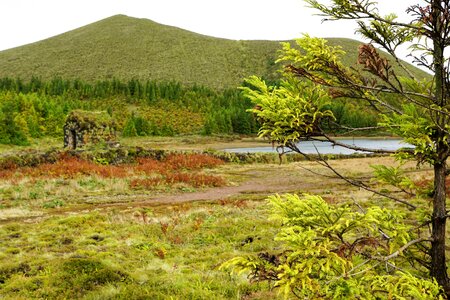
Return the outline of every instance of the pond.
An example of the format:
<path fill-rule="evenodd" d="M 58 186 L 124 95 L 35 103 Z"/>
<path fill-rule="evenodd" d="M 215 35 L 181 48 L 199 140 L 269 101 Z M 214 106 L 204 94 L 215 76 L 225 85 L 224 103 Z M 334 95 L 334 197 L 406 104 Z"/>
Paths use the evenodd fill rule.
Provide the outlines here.
<path fill-rule="evenodd" d="M 346 139 L 338 139 L 339 142 L 355 146 L 372 149 L 395 150 L 404 147 L 413 147 L 409 144 L 405 143 L 399 139 L 363 138 L 350 138 Z M 344 154 L 365 153 L 361 151 L 356 151 L 339 146 L 333 146 L 330 142 L 322 141 L 302 141 L 297 144 L 299 148 L 303 153 L 310 154 L 317 154 L 317 150 L 321 154 Z M 247 153 L 264 152 L 266 153 L 271 152 L 275 153 L 277 149 L 271 146 L 264 147 L 234 148 L 224 149 L 224 151 L 235 153 Z"/>

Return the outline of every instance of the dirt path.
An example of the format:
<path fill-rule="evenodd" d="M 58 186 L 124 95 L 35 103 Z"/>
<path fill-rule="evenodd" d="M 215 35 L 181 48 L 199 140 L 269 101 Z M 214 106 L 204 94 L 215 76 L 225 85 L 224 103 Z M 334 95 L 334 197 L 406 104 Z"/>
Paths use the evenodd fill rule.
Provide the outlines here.
<path fill-rule="evenodd" d="M 300 162 L 280 166 L 276 165 L 271 165 L 263 167 L 259 166 L 251 167 L 240 173 L 241 181 L 237 184 L 230 186 L 211 188 L 193 192 L 180 192 L 173 194 L 153 195 L 140 195 L 118 196 L 118 202 L 111 198 L 109 202 L 103 197 L 92 198 L 91 200 L 97 208 L 118 207 L 139 207 L 181 203 L 197 201 L 213 201 L 245 197 L 247 195 L 258 196 L 262 198 L 274 193 L 316 193 L 320 194 L 327 193 L 331 191 L 336 192 L 343 191 L 358 190 L 358 188 L 352 187 L 341 179 L 327 177 L 333 175 L 330 171 L 311 162 Z M 365 177 L 370 178 L 373 170 L 369 166 L 381 162 L 388 165 L 394 160 L 387 158 L 364 158 L 359 159 L 337 160 L 331 163 L 333 165 L 344 174 L 351 171 L 350 177 L 358 174 L 359 178 Z M 410 172 L 417 172 L 417 170 L 411 169 Z M 320 174 L 328 176 L 321 176 Z"/>
<path fill-rule="evenodd" d="M 169 193 L 152 194 L 144 193 L 136 193 L 129 195 L 99 195 L 86 197 L 82 196 L 72 199 L 76 204 L 65 207 L 48 210 L 42 210 L 30 212 L 13 212 L 9 215 L 5 212 L 0 217 L 0 223 L 6 223 L 14 221 L 34 222 L 52 216 L 77 214 L 92 211 L 105 211 L 111 209 L 130 209 L 142 207 L 151 207 L 169 205 L 175 205 L 188 202 L 201 201 L 215 201 L 231 199 L 261 199 L 271 194 L 289 192 L 319 192 L 333 181 L 325 181 L 303 169 L 296 168 L 294 164 L 280 166 L 276 165 L 265 165 L 247 166 L 243 168 L 237 166 L 235 171 L 232 166 L 223 172 L 234 178 L 229 186 L 202 189 L 192 192 L 173 191 Z"/>
<path fill-rule="evenodd" d="M 300 190 L 316 190 L 322 186 L 320 184 L 314 185 L 310 182 L 301 182 L 294 180 L 289 180 L 289 174 L 280 174 L 280 172 L 266 171 L 268 172 L 261 172 L 257 178 L 253 178 L 240 183 L 240 185 L 211 188 L 193 192 L 183 192 L 167 195 L 150 196 L 148 195 L 136 195 L 130 196 L 130 202 L 112 203 L 97 205 L 101 207 L 116 206 L 140 206 L 160 204 L 172 204 L 196 201 L 214 201 L 240 197 L 246 195 L 257 195 L 264 196 L 275 193 L 292 192 Z M 99 202 L 100 199 L 91 199 L 95 202 Z M 275 178 L 269 176 L 275 174 Z M 279 175 L 285 175 L 282 177 Z"/>

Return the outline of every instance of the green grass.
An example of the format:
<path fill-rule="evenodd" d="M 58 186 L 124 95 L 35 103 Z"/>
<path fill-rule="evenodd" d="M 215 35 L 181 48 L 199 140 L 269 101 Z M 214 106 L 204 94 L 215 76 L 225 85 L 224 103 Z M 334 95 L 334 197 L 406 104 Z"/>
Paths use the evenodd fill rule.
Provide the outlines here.
<path fill-rule="evenodd" d="M 267 219 L 267 207 L 259 201 L 229 201 L 218 204 L 188 204 L 177 206 L 156 207 L 152 210 L 136 209 L 120 212 L 112 210 L 101 213 L 88 213 L 63 217 L 52 217 L 35 224 L 11 223 L 0 227 L 0 287 L 2 299 L 30 299 L 34 298 L 57 299 L 238 299 L 246 295 L 250 299 L 267 299 L 276 297 L 275 292 L 269 292 L 267 284 L 249 284 L 245 277 L 233 276 L 217 268 L 225 261 L 237 255 L 254 254 L 268 248 L 273 243 L 274 227 Z"/>
<path fill-rule="evenodd" d="M 50 79 L 59 76 L 66 79 L 75 78 L 91 81 L 113 77 L 125 80 L 133 78 L 144 80 L 175 80 L 187 85 L 198 84 L 214 88 L 235 87 L 241 84 L 245 77 L 256 75 L 271 79 L 277 78 L 278 67 L 275 63 L 277 52 L 281 47 L 278 41 L 241 41 L 222 39 L 205 36 L 173 27 L 159 24 L 149 20 L 132 18 L 122 15 L 117 15 L 57 36 L 39 42 L 0 52 L 0 77 L 19 77 L 27 80 L 33 75 L 46 79 Z M 357 49 L 360 42 L 348 39 L 329 39 L 331 45 L 341 45 L 348 54 L 344 59 L 344 63 L 355 66 Z M 424 77 L 424 72 L 414 69 L 420 77 Z"/>

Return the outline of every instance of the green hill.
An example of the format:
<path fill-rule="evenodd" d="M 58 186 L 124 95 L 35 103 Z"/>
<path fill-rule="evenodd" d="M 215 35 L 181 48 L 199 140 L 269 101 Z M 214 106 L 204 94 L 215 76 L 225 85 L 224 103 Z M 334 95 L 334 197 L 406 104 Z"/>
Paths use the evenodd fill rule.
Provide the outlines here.
<path fill-rule="evenodd" d="M 112 78 L 127 80 L 133 78 L 143 80 L 174 80 L 186 84 L 200 84 L 215 88 L 233 87 L 239 85 L 245 76 L 258 75 L 270 79 L 277 78 L 277 67 L 274 62 L 280 45 L 278 41 L 238 41 L 209 37 L 170 26 L 162 25 L 146 19 L 138 19 L 121 15 L 117 15 L 45 40 L 0 52 L 0 77 L 20 77 L 27 80 L 34 75 L 44 80 L 56 77 L 76 79 L 77 78 L 89 81 Z M 348 63 L 354 64 L 359 41 L 347 39 L 329 39 L 332 45 L 340 44 L 349 54 Z"/>

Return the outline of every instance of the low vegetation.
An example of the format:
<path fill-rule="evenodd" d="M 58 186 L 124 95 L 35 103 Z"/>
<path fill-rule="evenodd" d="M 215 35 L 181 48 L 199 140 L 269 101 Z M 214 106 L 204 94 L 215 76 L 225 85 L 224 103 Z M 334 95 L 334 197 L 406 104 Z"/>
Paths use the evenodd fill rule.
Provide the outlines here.
<path fill-rule="evenodd" d="M 31 224 L 21 223 L 10 223 L 0 226 L 0 293 L 4 299 L 27 299 L 36 298 L 59 299 L 197 299 L 232 299 L 247 298 L 260 299 L 275 298 L 276 293 L 270 291 L 267 284 L 249 284 L 244 278 L 231 276 L 218 268 L 222 262 L 231 258 L 235 253 L 248 254 L 263 251 L 272 242 L 267 238 L 273 235 L 272 223 L 266 220 L 266 207 L 259 202 L 244 201 L 225 201 L 220 204 L 190 204 L 148 208 L 138 208 L 119 211 L 80 213 L 71 216 L 53 217 Z"/>
<path fill-rule="evenodd" d="M 158 194 L 187 193 L 206 187 L 227 184 L 223 175 L 205 173 L 224 166 L 224 161 L 210 155 L 200 154 L 158 154 L 159 159 L 147 157 L 136 158 L 134 163 L 111 164 L 106 160 L 95 158 L 88 160 L 75 156 L 75 151 L 52 155 L 54 162 L 46 162 L 41 158 L 21 160 L 23 166 L 3 161 L 0 183 L 2 196 L 0 211 L 3 222 L 0 226 L 0 291 L 5 299 L 55 298 L 114 299 L 133 298 L 171 299 L 229 299 L 246 297 L 260 299 L 278 297 L 266 284 L 250 284 L 243 278 L 231 276 L 217 267 L 236 253 L 250 254 L 262 251 L 271 243 L 272 223 L 266 219 L 267 209 L 260 196 L 221 200 L 215 203 L 195 203 L 164 205 L 134 205 L 132 201 L 117 209 L 112 206 L 99 211 L 95 208 L 103 202 L 90 202 L 90 195 L 100 195 L 104 200 L 109 194 L 119 196 L 118 202 L 128 201 L 127 196 L 137 197 L 142 193 Z M 164 179 L 154 185 L 154 178 Z M 29 211 L 24 215 L 16 214 L 19 211 Z M 26 162 L 34 166 L 26 166 Z"/>

